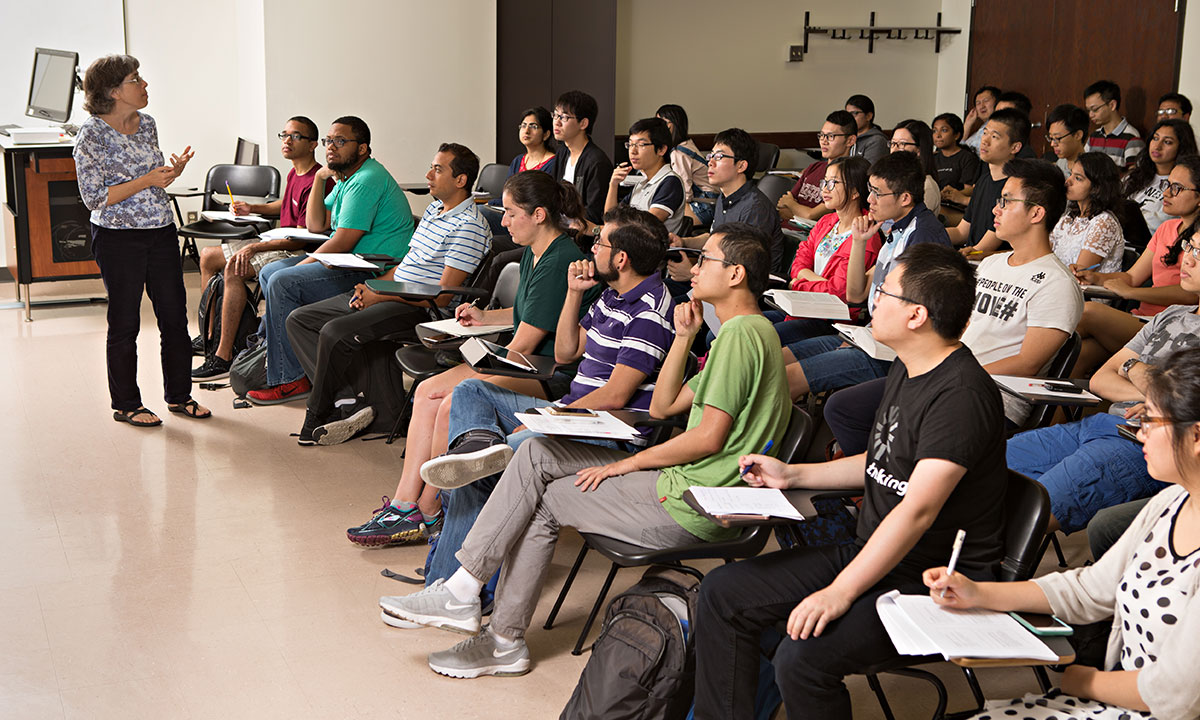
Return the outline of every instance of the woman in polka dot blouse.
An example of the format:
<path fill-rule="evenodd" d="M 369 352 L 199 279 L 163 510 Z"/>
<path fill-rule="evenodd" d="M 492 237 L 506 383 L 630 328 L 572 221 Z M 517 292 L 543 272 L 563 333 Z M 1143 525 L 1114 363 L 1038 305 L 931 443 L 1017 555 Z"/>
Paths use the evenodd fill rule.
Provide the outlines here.
<path fill-rule="evenodd" d="M 1151 499 L 1119 541 L 1093 565 L 1020 583 L 975 583 L 958 574 L 947 576 L 945 567 L 926 570 L 924 578 L 936 602 L 951 607 L 1053 613 L 1068 623 L 1091 623 L 1113 616 L 1104 671 L 1073 664 L 1061 676 L 1061 687 L 1043 695 L 1029 695 L 1019 700 L 991 701 L 975 720 L 1076 718 L 1185 720 L 1200 717 L 1200 682 L 1197 675 L 1200 653 L 1200 504 L 1190 496 L 1200 490 L 1200 347 L 1177 352 L 1152 373 L 1138 436 L 1152 477 L 1173 484 Z"/>

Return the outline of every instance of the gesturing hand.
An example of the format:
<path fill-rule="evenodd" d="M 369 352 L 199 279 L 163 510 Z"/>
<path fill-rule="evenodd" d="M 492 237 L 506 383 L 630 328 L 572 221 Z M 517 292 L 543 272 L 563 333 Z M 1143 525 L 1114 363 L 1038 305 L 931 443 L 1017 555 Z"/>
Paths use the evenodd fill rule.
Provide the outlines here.
<path fill-rule="evenodd" d="M 194 155 L 190 146 L 186 146 L 182 153 L 178 155 L 172 154 L 170 160 L 174 176 L 177 177 L 183 172 L 187 165 Z"/>

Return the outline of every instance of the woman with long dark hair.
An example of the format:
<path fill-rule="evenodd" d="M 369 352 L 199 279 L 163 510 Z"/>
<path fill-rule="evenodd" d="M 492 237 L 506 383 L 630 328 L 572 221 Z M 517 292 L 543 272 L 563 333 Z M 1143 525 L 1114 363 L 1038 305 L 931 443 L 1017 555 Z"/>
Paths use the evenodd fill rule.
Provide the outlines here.
<path fill-rule="evenodd" d="M 1121 226 L 1113 211 L 1120 199 L 1120 177 L 1114 163 L 1104 153 L 1088 152 L 1082 154 L 1070 166 L 1070 173 L 1066 179 L 1068 207 L 1051 233 L 1050 240 L 1055 254 L 1074 271 L 1082 269 L 1106 273 L 1120 272 L 1125 243 Z"/>
<path fill-rule="evenodd" d="M 1121 193 L 1138 204 L 1150 232 L 1154 233 L 1162 223 L 1171 218 L 1163 209 L 1163 197 L 1161 188 L 1180 156 L 1197 154 L 1195 134 L 1190 124 L 1181 120 L 1167 119 L 1158 122 L 1154 127 L 1145 146 L 1138 156 L 1132 169 L 1125 178 Z"/>
<path fill-rule="evenodd" d="M 890 152 L 911 152 L 917 155 L 925 177 L 923 201 L 927 208 L 936 214 L 940 207 L 941 198 L 940 187 L 936 179 L 937 172 L 934 160 L 933 133 L 927 124 L 920 120 L 908 119 L 899 123 L 894 129 L 889 144 Z"/>
<path fill-rule="evenodd" d="M 707 173 L 708 165 L 704 155 L 690 137 L 688 116 L 684 108 L 675 104 L 663 104 L 656 112 L 656 116 L 666 122 L 671 133 L 672 145 L 669 161 L 672 169 L 683 181 L 685 196 L 685 203 L 704 227 L 710 224 L 715 210 L 715 204 L 711 203 L 696 202 L 695 198 L 716 198 L 718 194 L 717 188 L 709 182 Z"/>

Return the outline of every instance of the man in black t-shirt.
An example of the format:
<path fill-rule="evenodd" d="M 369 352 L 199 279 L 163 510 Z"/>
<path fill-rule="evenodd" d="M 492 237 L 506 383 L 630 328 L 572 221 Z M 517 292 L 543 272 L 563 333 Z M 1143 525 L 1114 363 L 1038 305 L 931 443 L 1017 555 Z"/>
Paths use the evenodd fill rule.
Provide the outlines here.
<path fill-rule="evenodd" d="M 950 554 L 954 536 L 960 528 L 967 534 L 956 570 L 969 577 L 992 578 L 1002 558 L 1004 496 L 1006 483 L 1003 405 L 995 384 L 959 339 L 968 319 L 975 290 L 974 273 L 963 257 L 947 247 L 927 243 L 908 247 L 877 291 L 872 333 L 896 352 L 867 453 L 826 463 L 790 465 L 760 454 L 740 458 L 749 485 L 780 488 L 855 489 L 865 494 L 855 542 L 838 546 L 792 548 L 724 566 L 709 573 L 702 583 L 695 629 L 697 645 L 696 718 L 751 717 L 759 668 L 759 646 L 763 630 L 786 618 L 788 636 L 777 647 L 773 661 L 785 705 L 817 718 L 851 718 L 850 699 L 842 678 L 898 656 L 874 609 L 877 596 L 892 590 L 924 594 L 921 573 L 930 562 L 942 563 Z"/>
<path fill-rule="evenodd" d="M 957 226 L 947 230 L 953 244 L 970 246 L 963 253 L 981 252 L 1002 249 L 1002 241 L 995 236 L 993 210 L 1007 179 L 1003 172 L 1004 165 L 1016 156 L 1028 142 L 1031 127 L 1029 118 L 1015 109 L 995 110 L 983 130 L 980 148 L 980 159 L 985 163 L 976 182 L 962 220 Z"/>

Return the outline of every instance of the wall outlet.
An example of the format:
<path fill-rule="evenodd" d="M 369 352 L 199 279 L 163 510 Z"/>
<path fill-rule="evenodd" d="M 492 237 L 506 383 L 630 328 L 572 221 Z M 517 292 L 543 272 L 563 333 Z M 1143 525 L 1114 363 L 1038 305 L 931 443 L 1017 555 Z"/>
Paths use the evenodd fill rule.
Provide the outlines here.
<path fill-rule="evenodd" d="M 186 213 L 186 223 L 190 224 L 198 222 L 199 218 L 199 213 L 196 211 L 190 211 Z"/>

